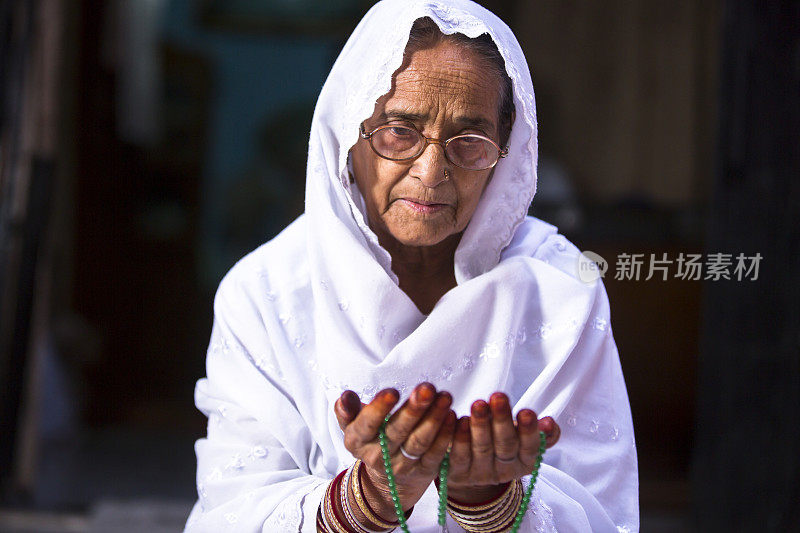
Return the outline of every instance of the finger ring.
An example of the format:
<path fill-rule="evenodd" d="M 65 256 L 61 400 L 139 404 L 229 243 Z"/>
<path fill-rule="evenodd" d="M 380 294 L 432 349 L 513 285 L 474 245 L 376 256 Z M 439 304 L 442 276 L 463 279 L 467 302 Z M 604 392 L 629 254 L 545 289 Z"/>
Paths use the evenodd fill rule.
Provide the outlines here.
<path fill-rule="evenodd" d="M 504 464 L 510 464 L 516 462 L 517 458 L 515 457 L 507 459 L 502 458 L 497 456 L 495 456 L 496 461 L 497 461 Z"/>
<path fill-rule="evenodd" d="M 403 456 L 410 460 L 419 460 L 421 456 L 420 455 L 416 455 L 410 454 L 401 444 L 400 449 L 400 451 Z"/>

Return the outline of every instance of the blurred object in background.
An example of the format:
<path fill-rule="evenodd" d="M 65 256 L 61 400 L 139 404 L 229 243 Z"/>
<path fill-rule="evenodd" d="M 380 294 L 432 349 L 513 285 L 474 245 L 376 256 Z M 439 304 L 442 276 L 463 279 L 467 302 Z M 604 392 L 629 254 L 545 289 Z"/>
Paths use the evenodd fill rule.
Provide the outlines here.
<path fill-rule="evenodd" d="M 566 165 L 577 191 L 586 202 L 612 204 L 627 197 L 641 197 L 657 206 L 675 206 L 704 202 L 710 194 L 717 76 L 719 56 L 720 2 L 714 0 L 659 2 L 612 0 L 601 3 L 583 0 L 570 2 L 518 2 L 512 25 L 527 54 L 536 86 L 542 153 Z"/>
<path fill-rule="evenodd" d="M 264 243 L 264 234 L 275 235 L 304 210 L 305 168 L 308 146 L 308 137 L 315 101 L 310 100 L 287 106 L 265 120 L 254 134 L 257 148 L 239 176 L 227 184 L 224 196 L 220 197 L 225 231 L 221 241 L 234 257 L 238 258 Z"/>
<path fill-rule="evenodd" d="M 538 176 L 535 200 L 530 209 L 530 214 L 544 220 L 556 226 L 561 233 L 575 235 L 583 226 L 583 215 L 578 196 L 568 173 L 558 162 L 546 156 L 541 156 L 538 163 Z"/>
<path fill-rule="evenodd" d="M 114 32 L 105 38 L 115 53 L 113 58 L 118 76 L 116 100 L 116 119 L 119 138 L 131 144 L 146 146 L 157 144 L 160 140 L 162 131 L 160 120 L 162 115 L 161 100 L 163 94 L 162 75 L 159 53 L 160 31 L 167 0 L 115 0 L 108 11 L 111 18 L 106 25 L 106 32 Z"/>
<path fill-rule="evenodd" d="M 195 497 L 193 441 L 204 433 L 204 420 L 191 403 L 193 383 L 203 375 L 204 354 L 210 332 L 212 295 L 223 273 L 244 254 L 270 238 L 302 212 L 308 127 L 318 91 L 343 40 L 367 6 L 362 1 L 331 7 L 315 26 L 287 3 L 280 19 L 263 18 L 264 25 L 250 26 L 264 2 L 223 3 L 170 0 L 63 3 L 57 0 L 4 2 L 0 21 L 3 117 L 2 220 L 2 336 L 2 502 L 51 510 L 77 509 L 89 513 L 108 497 L 133 501 L 151 495 L 185 505 Z"/>
<path fill-rule="evenodd" d="M 64 37 L 64 6 L 61 0 L 42 0 L 38 2 L 7 2 L 2 4 L 0 24 L 0 103 L 2 111 L 0 126 L 0 296 L 0 428 L 0 488 L 3 494 L 11 492 L 28 493 L 34 490 L 38 447 L 41 435 L 40 416 L 47 407 L 41 400 L 41 389 L 46 384 L 64 383 L 44 380 L 53 377 L 53 364 L 51 318 L 63 294 L 55 279 L 56 263 L 65 250 L 58 239 L 70 237 L 52 224 L 63 220 L 64 212 L 54 199 L 59 194 L 69 193 L 62 183 L 69 158 L 61 151 L 65 148 L 61 137 L 65 131 L 59 119 L 63 96 L 60 76 L 62 64 L 70 60 L 59 45 Z M 68 420 L 72 413 L 66 408 L 61 414 Z M 59 425 L 52 418 L 48 430 Z"/>
<path fill-rule="evenodd" d="M 721 3 L 717 2 L 633 2 L 614 0 L 607 2 L 518 2 L 513 27 L 527 53 L 536 89 L 540 136 L 539 188 L 530 213 L 552 223 L 581 249 L 595 252 L 611 263 L 604 280 L 611 304 L 612 325 L 628 387 L 639 453 L 642 531 L 680 531 L 690 529 L 690 492 L 689 477 L 697 389 L 702 283 L 670 278 L 645 281 L 646 269 L 639 280 L 615 280 L 615 263 L 620 254 L 641 254 L 644 258 L 703 252 L 707 201 L 711 193 L 715 132 Z"/>
<path fill-rule="evenodd" d="M 205 421 L 192 404 L 193 383 L 201 376 L 211 324 L 213 294 L 222 276 L 239 258 L 272 237 L 303 211 L 308 131 L 317 96 L 335 56 L 371 1 L 153 0 L 9 0 L 0 7 L 0 419 L 1 531 L 31 530 L 76 531 L 125 531 L 132 521 L 179 530 L 195 496 L 193 441 L 203 435 Z M 530 212 L 555 225 L 575 244 L 612 262 L 623 253 L 657 257 L 720 251 L 765 255 L 760 283 L 615 278 L 613 268 L 605 276 L 614 330 L 629 391 L 639 450 L 643 531 L 789 530 L 798 521 L 800 467 L 794 450 L 798 413 L 798 282 L 792 272 L 800 254 L 798 180 L 798 1 L 783 0 L 766 5 L 744 0 L 568 2 L 489 0 L 480 2 L 507 21 L 525 49 L 536 87 L 541 147 L 538 191 Z"/>
<path fill-rule="evenodd" d="M 363 0 L 340 0 L 336 2 L 330 2 L 326 0 L 199 0 L 201 19 L 204 25 L 214 31 L 232 32 L 236 34 L 285 35 L 294 36 L 303 35 L 312 37 L 331 36 L 338 38 L 346 37 L 371 3 Z"/>
<path fill-rule="evenodd" d="M 698 531 L 800 531 L 800 454 L 796 453 L 800 436 L 800 279 L 800 93 L 800 1 L 777 1 L 766 6 L 743 0 L 729 0 L 725 5 L 720 100 L 720 123 L 716 171 L 706 247 L 709 251 L 764 256 L 757 282 L 741 283 L 734 279 L 706 284 L 699 378 L 699 405 L 693 453 L 693 509 Z"/>

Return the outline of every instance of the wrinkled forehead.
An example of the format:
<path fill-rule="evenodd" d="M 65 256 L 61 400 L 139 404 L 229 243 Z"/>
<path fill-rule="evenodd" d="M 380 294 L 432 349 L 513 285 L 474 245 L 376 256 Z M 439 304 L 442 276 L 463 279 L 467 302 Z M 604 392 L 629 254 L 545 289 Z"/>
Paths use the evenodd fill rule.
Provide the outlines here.
<path fill-rule="evenodd" d="M 472 127 L 485 130 L 490 133 L 496 130 L 498 122 L 499 98 L 501 83 L 496 74 L 486 65 L 487 60 L 468 48 L 456 43 L 444 41 L 432 47 L 420 49 L 408 54 L 400 68 L 393 74 L 390 92 L 377 99 L 373 120 L 384 120 L 397 117 L 415 122 L 426 123 L 445 114 L 460 127 Z"/>
<path fill-rule="evenodd" d="M 484 127 L 495 128 L 497 124 L 499 83 L 496 76 L 485 68 L 483 59 L 474 54 L 466 54 L 456 50 L 429 49 L 415 52 L 409 64 L 394 74 L 390 93 L 381 98 L 378 103 L 383 105 L 386 114 L 401 112 L 419 116 L 419 120 L 433 120 L 438 115 L 446 114 L 461 118 L 469 117 L 473 122 L 481 122 Z"/>
<path fill-rule="evenodd" d="M 407 77 L 415 75 L 435 75 L 441 77 L 445 75 L 466 79 L 470 83 L 482 82 L 492 85 L 494 90 L 499 90 L 502 86 L 496 69 L 492 62 L 461 42 L 448 40 L 443 40 L 430 46 L 405 51 L 403 63 L 393 74 L 393 83 L 401 76 Z"/>

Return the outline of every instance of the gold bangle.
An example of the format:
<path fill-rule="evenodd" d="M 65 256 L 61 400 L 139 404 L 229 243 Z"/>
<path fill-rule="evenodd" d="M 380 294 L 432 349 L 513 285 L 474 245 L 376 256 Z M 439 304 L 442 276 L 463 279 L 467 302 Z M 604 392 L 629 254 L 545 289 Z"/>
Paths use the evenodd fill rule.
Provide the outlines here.
<path fill-rule="evenodd" d="M 399 526 L 399 522 L 391 523 L 387 522 L 378 517 L 369 507 L 364 496 L 361 481 L 361 475 L 363 463 L 360 459 L 353 464 L 353 475 L 351 477 L 351 490 L 354 496 L 357 505 L 369 522 L 380 528 L 391 530 Z"/>
<path fill-rule="evenodd" d="M 496 507 L 480 513 L 478 514 L 469 514 L 461 513 L 452 509 L 448 509 L 451 515 L 463 522 L 479 524 L 484 524 L 493 521 L 501 511 L 506 508 L 508 502 L 510 502 L 513 498 L 513 494 L 502 500 Z"/>
<path fill-rule="evenodd" d="M 458 512 L 448 506 L 448 511 L 457 523 L 466 531 L 472 533 L 493 533 L 506 530 L 514 520 L 523 496 L 522 484 L 516 479 L 509 487 L 510 491 L 506 491 L 501 499 L 495 501 L 495 507 L 483 513 L 470 515 Z"/>
<path fill-rule="evenodd" d="M 350 508 L 347 491 L 348 493 L 351 472 L 351 468 L 348 468 L 343 479 L 340 484 L 339 491 L 339 497 L 344 516 L 348 524 L 347 525 L 357 530 L 358 533 L 371 533 L 370 531 L 362 528 L 355 518 Z"/>
<path fill-rule="evenodd" d="M 470 525 L 470 531 L 477 533 L 493 533 L 505 530 L 513 521 L 522 498 L 522 492 L 515 492 L 502 509 L 498 509 L 494 519 L 485 522 L 481 524 Z"/>
<path fill-rule="evenodd" d="M 455 516 L 458 516 L 462 521 L 486 523 L 486 519 L 492 518 L 496 517 L 499 511 L 506 508 L 509 501 L 511 501 L 516 493 L 512 484 L 510 486 L 511 490 L 503 494 L 502 498 L 496 500 L 492 507 L 476 513 L 471 513 L 458 510 L 448 506 L 448 511 Z"/>
<path fill-rule="evenodd" d="M 509 495 L 514 489 L 514 482 L 510 482 L 508 486 L 502 494 L 496 497 L 491 501 L 487 503 L 475 506 L 458 502 L 452 499 L 448 498 L 447 502 L 448 506 L 462 512 L 476 512 L 490 509 L 498 505 L 498 503 Z"/>
<path fill-rule="evenodd" d="M 465 529 L 471 533 L 499 533 L 507 530 L 513 522 L 522 499 L 522 493 L 517 493 L 509 501 L 509 505 L 503 510 L 499 510 L 495 519 L 484 524 L 473 526 L 469 526 Z"/>
<path fill-rule="evenodd" d="M 341 507 L 348 525 L 359 533 L 387 533 L 395 528 L 378 530 L 370 529 L 363 525 L 354 514 L 350 502 L 349 491 L 354 468 L 351 466 L 346 472 L 344 477 L 340 484 L 340 493 Z"/>
<path fill-rule="evenodd" d="M 339 477 L 338 475 L 327 487 L 325 495 L 323 499 L 325 506 L 323 518 L 328 528 L 333 530 L 336 533 L 350 533 L 344 525 L 340 523 L 333 508 L 333 504 L 332 489 L 333 485 Z"/>

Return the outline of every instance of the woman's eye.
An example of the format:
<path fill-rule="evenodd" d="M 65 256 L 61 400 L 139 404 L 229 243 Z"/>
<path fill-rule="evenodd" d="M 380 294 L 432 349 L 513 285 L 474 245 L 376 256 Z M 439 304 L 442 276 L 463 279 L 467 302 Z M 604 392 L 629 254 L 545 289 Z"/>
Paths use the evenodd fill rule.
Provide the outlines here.
<path fill-rule="evenodd" d="M 458 149 L 465 150 L 470 150 L 479 149 L 483 147 L 485 142 L 482 138 L 478 137 L 461 137 L 456 140 L 455 145 Z"/>
<path fill-rule="evenodd" d="M 411 128 L 401 127 L 396 126 L 389 128 L 390 133 L 397 137 L 404 138 L 414 136 L 415 132 Z"/>

